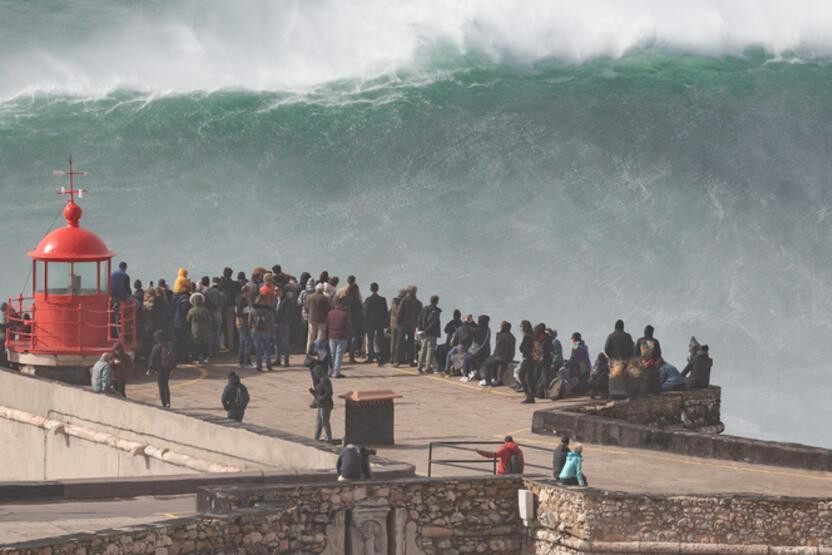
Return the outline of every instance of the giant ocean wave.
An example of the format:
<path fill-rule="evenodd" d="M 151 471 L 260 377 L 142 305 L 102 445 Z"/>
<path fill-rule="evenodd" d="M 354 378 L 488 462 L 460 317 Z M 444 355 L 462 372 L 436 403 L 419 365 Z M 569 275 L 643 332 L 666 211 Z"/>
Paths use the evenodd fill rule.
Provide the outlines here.
<path fill-rule="evenodd" d="M 386 295 L 410 282 L 442 297 L 441 305 L 503 319 L 545 321 L 565 336 L 580 329 L 595 353 L 618 316 L 636 333 L 652 322 L 671 362 L 681 365 L 690 334 L 709 344 L 716 362 L 713 378 L 725 388 L 724 412 L 729 432 L 832 445 L 826 340 L 832 335 L 832 253 L 828 245 L 832 224 L 832 64 L 832 15 L 824 2 L 641 2 L 422 2 L 407 6 L 377 2 L 143 2 L 103 7 L 99 2 L 0 2 L 0 223 L 3 294 L 20 292 L 28 266 L 25 258 L 60 208 L 49 173 L 71 154 L 91 174 L 84 221 L 126 259 L 135 278 L 157 279 L 186 264 L 194 275 L 212 274 L 225 264 L 241 269 L 279 262 L 293 271 L 324 269 L 380 282 Z"/>

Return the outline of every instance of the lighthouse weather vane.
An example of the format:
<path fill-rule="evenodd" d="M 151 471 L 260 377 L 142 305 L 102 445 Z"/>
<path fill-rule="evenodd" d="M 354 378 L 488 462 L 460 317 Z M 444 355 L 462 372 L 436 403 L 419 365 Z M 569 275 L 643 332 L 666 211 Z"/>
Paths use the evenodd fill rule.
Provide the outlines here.
<path fill-rule="evenodd" d="M 87 189 L 80 188 L 76 189 L 74 186 L 74 176 L 86 176 L 90 174 L 86 171 L 74 170 L 73 166 L 72 157 L 68 161 L 68 170 L 53 170 L 52 175 L 55 176 L 69 176 L 69 190 L 63 185 L 57 193 L 58 195 L 69 195 L 69 202 L 74 204 L 74 198 L 77 193 L 78 198 L 83 198 L 83 194 L 87 192 Z"/>

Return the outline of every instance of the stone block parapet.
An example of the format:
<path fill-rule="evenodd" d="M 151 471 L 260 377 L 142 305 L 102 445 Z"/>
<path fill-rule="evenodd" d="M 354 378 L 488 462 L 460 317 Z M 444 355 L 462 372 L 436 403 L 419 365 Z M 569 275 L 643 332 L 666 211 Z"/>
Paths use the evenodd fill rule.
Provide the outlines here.
<path fill-rule="evenodd" d="M 622 552 L 645 553 L 832 553 L 832 497 L 804 498 L 751 495 L 643 495 L 586 488 L 570 488 L 552 482 L 530 481 L 525 485 L 535 493 L 537 501 L 537 527 L 534 531 L 537 554 Z"/>
<path fill-rule="evenodd" d="M 569 434 L 574 440 L 595 444 L 652 449 L 690 456 L 721 459 L 748 463 L 790 467 L 808 470 L 832 471 L 832 450 L 796 444 L 758 440 L 716 433 L 723 429 L 719 419 L 720 389 L 713 386 L 705 390 L 665 393 L 633 400 L 602 402 L 593 401 L 572 406 L 536 411 L 533 416 L 532 431 L 539 434 Z"/>

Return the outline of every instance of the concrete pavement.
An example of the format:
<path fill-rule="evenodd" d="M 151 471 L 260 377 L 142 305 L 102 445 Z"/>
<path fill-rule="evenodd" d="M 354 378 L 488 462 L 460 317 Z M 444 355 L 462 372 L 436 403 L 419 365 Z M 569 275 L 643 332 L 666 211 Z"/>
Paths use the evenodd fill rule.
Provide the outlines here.
<path fill-rule="evenodd" d="M 337 403 L 332 416 L 333 435 L 340 437 L 344 427 L 344 403 L 336 397 L 351 390 L 390 389 L 404 396 L 396 401 L 396 446 L 379 448 L 380 455 L 415 465 L 418 473 L 427 474 L 428 444 L 432 441 L 496 441 L 509 434 L 526 447 L 526 460 L 545 469 L 529 468 L 529 472 L 546 473 L 551 464 L 551 454 L 534 448 L 552 449 L 558 439 L 529 433 L 533 411 L 556 404 L 546 400 L 532 405 L 519 404 L 523 397 L 504 387 L 488 388 L 434 375 L 419 375 L 414 369 L 358 364 L 344 367 L 345 379 L 333 380 Z M 615 490 L 672 493 L 738 492 L 802 496 L 832 495 L 832 473 L 816 472 L 675 455 L 654 451 L 586 444 L 584 469 L 592 485 Z M 190 413 L 223 414 L 219 401 L 228 371 L 238 371 L 249 390 L 252 399 L 245 417 L 247 422 L 311 437 L 314 431 L 315 410 L 309 408 L 311 397 L 307 390 L 311 384 L 308 370 L 301 366 L 277 368 L 272 372 L 259 373 L 250 369 L 240 371 L 229 356 L 204 366 L 186 366 L 175 371 L 172 383 L 172 404 L 174 410 Z M 128 386 L 128 397 L 158 403 L 155 381 Z M 442 449 L 435 452 L 437 458 L 479 458 L 476 454 Z M 447 467 L 433 467 L 433 476 L 469 474 L 476 471 Z M 581 401 L 572 399 L 556 402 L 561 405 Z M 292 356 L 292 363 L 299 364 L 302 357 Z M 488 472 L 490 465 L 475 465 Z"/>

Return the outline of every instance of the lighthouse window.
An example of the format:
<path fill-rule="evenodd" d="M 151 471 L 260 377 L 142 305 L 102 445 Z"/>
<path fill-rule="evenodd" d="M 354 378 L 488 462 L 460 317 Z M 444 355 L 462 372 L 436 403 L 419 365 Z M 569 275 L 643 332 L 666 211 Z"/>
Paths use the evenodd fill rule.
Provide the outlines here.
<path fill-rule="evenodd" d="M 57 295 L 71 295 L 71 263 L 65 262 L 47 262 L 47 293 Z"/>
<path fill-rule="evenodd" d="M 97 295 L 98 277 L 98 267 L 97 262 L 49 262 L 47 268 L 47 294 L 62 295 Z"/>
<path fill-rule="evenodd" d="M 97 294 L 98 265 L 97 262 L 76 262 L 72 264 L 73 288 L 74 295 L 93 295 Z"/>

